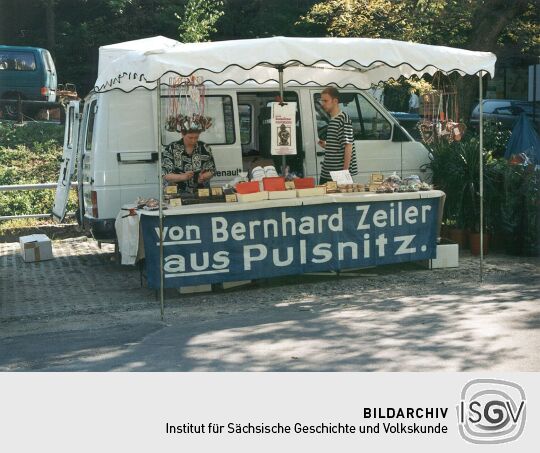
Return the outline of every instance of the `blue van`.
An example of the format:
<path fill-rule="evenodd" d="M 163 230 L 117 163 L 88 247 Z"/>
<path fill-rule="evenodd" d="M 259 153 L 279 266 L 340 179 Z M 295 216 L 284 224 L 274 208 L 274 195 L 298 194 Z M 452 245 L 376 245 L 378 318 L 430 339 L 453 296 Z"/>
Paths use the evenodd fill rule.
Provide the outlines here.
<path fill-rule="evenodd" d="M 57 78 L 55 66 L 52 58 L 48 50 L 34 47 L 12 46 L 0 45 L 0 99 L 13 99 L 36 100 L 52 102 L 56 102 Z M 7 114 L 12 114 L 16 106 L 6 103 L 3 108 Z"/>

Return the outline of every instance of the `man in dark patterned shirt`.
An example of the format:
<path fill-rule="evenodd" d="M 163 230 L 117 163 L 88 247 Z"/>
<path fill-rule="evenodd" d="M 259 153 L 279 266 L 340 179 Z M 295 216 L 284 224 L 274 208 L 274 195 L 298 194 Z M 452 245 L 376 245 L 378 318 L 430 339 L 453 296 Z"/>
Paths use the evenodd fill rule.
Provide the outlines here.
<path fill-rule="evenodd" d="M 209 187 L 209 182 L 216 170 L 214 159 L 210 147 L 203 142 L 199 141 L 200 131 L 183 131 L 181 140 L 173 142 L 169 145 L 165 147 L 162 157 L 162 174 L 164 179 L 170 183 L 176 183 L 178 188 L 178 192 L 182 192 L 193 193 L 197 187 Z"/>

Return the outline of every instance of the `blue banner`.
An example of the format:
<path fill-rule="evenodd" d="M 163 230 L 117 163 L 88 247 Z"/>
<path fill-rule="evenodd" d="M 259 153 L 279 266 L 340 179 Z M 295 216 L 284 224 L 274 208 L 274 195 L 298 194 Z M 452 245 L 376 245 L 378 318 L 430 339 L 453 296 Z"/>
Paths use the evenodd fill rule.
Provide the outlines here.
<path fill-rule="evenodd" d="M 435 258 L 437 225 L 439 213 L 439 198 L 422 199 L 387 201 L 364 203 L 334 203 L 248 210 L 231 212 L 178 215 L 164 217 L 164 286 L 170 288 L 202 284 L 247 280 L 312 272 L 333 271 Z M 159 255 L 159 220 L 157 216 L 141 215 L 141 222 L 145 251 L 149 288 L 159 288 L 160 280 Z"/>

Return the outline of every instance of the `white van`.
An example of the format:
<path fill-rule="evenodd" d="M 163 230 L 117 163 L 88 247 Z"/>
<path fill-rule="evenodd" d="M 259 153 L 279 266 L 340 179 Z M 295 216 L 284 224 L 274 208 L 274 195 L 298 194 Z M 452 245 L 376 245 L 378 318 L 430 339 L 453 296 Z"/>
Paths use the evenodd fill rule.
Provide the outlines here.
<path fill-rule="evenodd" d="M 114 90 L 98 94 L 91 91 L 82 104 L 71 102 L 67 111 L 63 160 L 53 213 L 53 217 L 60 220 L 64 218 L 72 173 L 77 169 L 79 196 L 79 220 L 90 228 L 95 238 L 101 240 L 115 238 L 114 221 L 122 205 L 133 202 L 139 197 L 158 197 L 158 180 L 156 135 L 157 127 L 157 92 L 139 88 L 130 93 Z M 211 185 L 219 185 L 231 181 L 241 171 L 247 171 L 255 158 L 262 157 L 272 158 L 269 154 L 270 136 L 269 124 L 270 104 L 278 96 L 277 86 L 243 85 L 208 87 L 205 100 L 205 114 L 213 118 L 213 126 L 201 135 L 201 140 L 211 145 L 217 168 Z M 340 108 L 348 113 L 353 123 L 359 174 L 354 178 L 358 182 L 367 182 L 371 173 L 378 172 L 389 174 L 395 171 L 400 175 L 421 174 L 428 161 L 428 150 L 405 131 L 385 108 L 366 91 L 351 89 L 341 89 Z M 324 135 L 328 118 L 319 105 L 321 88 L 286 86 L 284 100 L 297 103 L 297 157 L 287 157 L 287 163 L 295 173 L 319 178 L 324 151 L 317 143 Z M 180 138 L 180 134 L 167 132 L 162 136 L 164 145 Z M 162 92 L 163 118 L 167 116 L 167 90 Z M 275 159 L 278 170 L 281 160 Z"/>

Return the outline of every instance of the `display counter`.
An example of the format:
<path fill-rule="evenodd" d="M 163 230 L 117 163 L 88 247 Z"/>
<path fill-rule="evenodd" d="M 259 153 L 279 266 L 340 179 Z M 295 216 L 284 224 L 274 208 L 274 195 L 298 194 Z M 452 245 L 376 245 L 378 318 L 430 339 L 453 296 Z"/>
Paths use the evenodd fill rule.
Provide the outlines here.
<path fill-rule="evenodd" d="M 215 203 L 185 206 L 163 210 L 163 251 L 164 287 L 173 288 L 230 281 L 239 281 L 316 272 L 335 271 L 394 263 L 431 259 L 435 257 L 437 240 L 445 194 L 440 191 L 432 191 L 383 194 L 365 193 L 328 194 L 323 196 L 243 203 Z M 158 211 L 138 210 L 145 258 L 148 284 L 149 288 L 160 288 L 160 236 Z"/>

